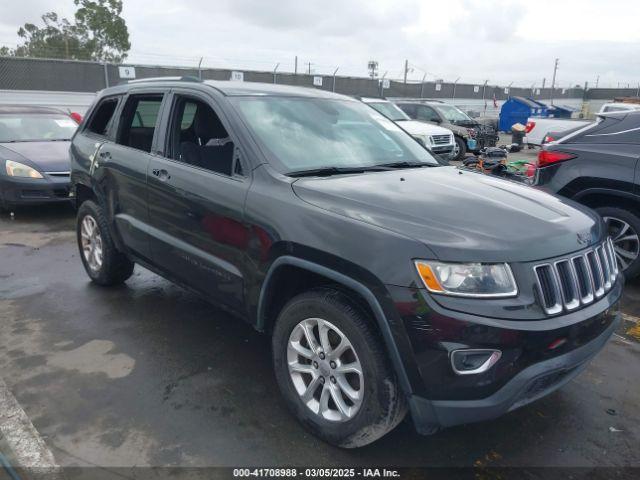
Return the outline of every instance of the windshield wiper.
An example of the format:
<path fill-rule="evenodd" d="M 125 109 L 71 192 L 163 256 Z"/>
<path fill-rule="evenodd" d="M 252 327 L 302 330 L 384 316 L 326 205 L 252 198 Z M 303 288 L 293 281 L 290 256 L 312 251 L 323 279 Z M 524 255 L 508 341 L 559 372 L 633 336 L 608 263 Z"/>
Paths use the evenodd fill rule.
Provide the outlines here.
<path fill-rule="evenodd" d="M 378 165 L 382 167 L 393 168 L 412 168 L 429 167 L 438 166 L 422 162 L 397 161 L 399 162 L 394 162 Z"/>
<path fill-rule="evenodd" d="M 378 171 L 387 171 L 390 169 L 383 165 L 376 165 L 372 166 L 350 167 L 335 167 L 337 166 L 325 167 L 305 170 L 293 171 L 286 174 L 289 176 L 294 177 L 317 176 L 328 176 L 341 174 L 360 173 Z"/>

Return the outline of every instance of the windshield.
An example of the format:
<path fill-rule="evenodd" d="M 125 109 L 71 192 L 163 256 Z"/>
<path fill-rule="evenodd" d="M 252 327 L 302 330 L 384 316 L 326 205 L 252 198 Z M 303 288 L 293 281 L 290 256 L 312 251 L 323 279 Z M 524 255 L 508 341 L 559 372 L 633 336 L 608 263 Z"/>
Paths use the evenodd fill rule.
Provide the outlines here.
<path fill-rule="evenodd" d="M 42 141 L 61 140 L 69 140 L 77 128 L 77 124 L 70 117 L 60 114 L 8 114 L 4 115 L 0 115 L 0 142 Z"/>
<path fill-rule="evenodd" d="M 448 121 L 453 123 L 458 122 L 472 122 L 473 120 L 465 113 L 458 108 L 454 106 L 446 105 L 439 105 L 437 108 Z"/>
<path fill-rule="evenodd" d="M 243 119 L 266 150 L 271 164 L 280 171 L 288 174 L 312 169 L 368 167 L 399 162 L 416 163 L 422 165 L 439 165 L 438 161 L 423 147 L 395 124 L 361 102 L 349 100 L 331 100 L 312 98 L 271 97 L 237 97 L 234 101 Z"/>
<path fill-rule="evenodd" d="M 405 121 L 411 119 L 399 107 L 392 103 L 388 102 L 374 102 L 370 103 L 366 103 L 382 114 L 386 117 L 393 121 Z"/>

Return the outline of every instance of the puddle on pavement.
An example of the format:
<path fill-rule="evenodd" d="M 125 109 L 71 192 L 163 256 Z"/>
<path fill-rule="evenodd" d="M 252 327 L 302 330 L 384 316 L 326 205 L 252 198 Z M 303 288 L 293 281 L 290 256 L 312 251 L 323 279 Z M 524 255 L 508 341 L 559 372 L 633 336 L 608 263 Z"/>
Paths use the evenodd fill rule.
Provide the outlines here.
<path fill-rule="evenodd" d="M 112 379 L 122 378 L 128 376 L 135 366 L 135 360 L 126 354 L 118 353 L 116 354 L 110 353 L 115 347 L 114 342 L 103 340 L 93 340 L 73 350 L 63 351 L 52 354 L 47 357 L 47 364 L 56 367 L 88 374 L 103 373 Z"/>

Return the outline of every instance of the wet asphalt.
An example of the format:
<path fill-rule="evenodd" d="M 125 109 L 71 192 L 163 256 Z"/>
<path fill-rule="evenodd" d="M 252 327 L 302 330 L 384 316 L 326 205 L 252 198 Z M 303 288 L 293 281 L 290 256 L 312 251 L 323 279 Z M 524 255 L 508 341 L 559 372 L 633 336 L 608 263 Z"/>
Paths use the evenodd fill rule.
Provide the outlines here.
<path fill-rule="evenodd" d="M 307 434 L 287 411 L 279 395 L 270 364 L 269 339 L 200 298 L 137 266 L 133 277 L 123 286 L 105 289 L 92 285 L 83 271 L 75 243 L 73 210 L 64 206 L 17 210 L 14 219 L 4 213 L 0 218 L 0 373 L 61 466 L 98 466 L 107 472 L 114 467 L 150 466 L 436 466 L 477 467 L 605 466 L 619 467 L 640 466 L 640 325 L 640 281 L 627 286 L 623 304 L 626 322 L 583 374 L 552 395 L 491 422 L 454 427 L 427 438 L 417 435 L 407 421 L 375 444 L 356 450 L 339 450 Z"/>

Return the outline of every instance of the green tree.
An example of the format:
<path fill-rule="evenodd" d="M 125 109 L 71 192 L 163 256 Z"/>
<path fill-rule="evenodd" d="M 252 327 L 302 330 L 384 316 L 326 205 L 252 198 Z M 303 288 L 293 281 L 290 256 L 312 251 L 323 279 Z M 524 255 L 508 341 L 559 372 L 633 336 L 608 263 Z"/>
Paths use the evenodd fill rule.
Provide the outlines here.
<path fill-rule="evenodd" d="M 120 62 L 125 59 L 130 48 L 129 35 L 125 20 L 121 17 L 122 9 L 122 0 L 73 0 L 78 9 L 75 13 L 73 23 L 65 18 L 61 18 L 54 12 L 49 12 L 41 16 L 43 26 L 27 23 L 18 30 L 18 35 L 24 42 L 13 50 L 5 47 L 0 48 L 0 55 L 8 55 L 45 58 L 60 58 L 69 59 Z"/>

